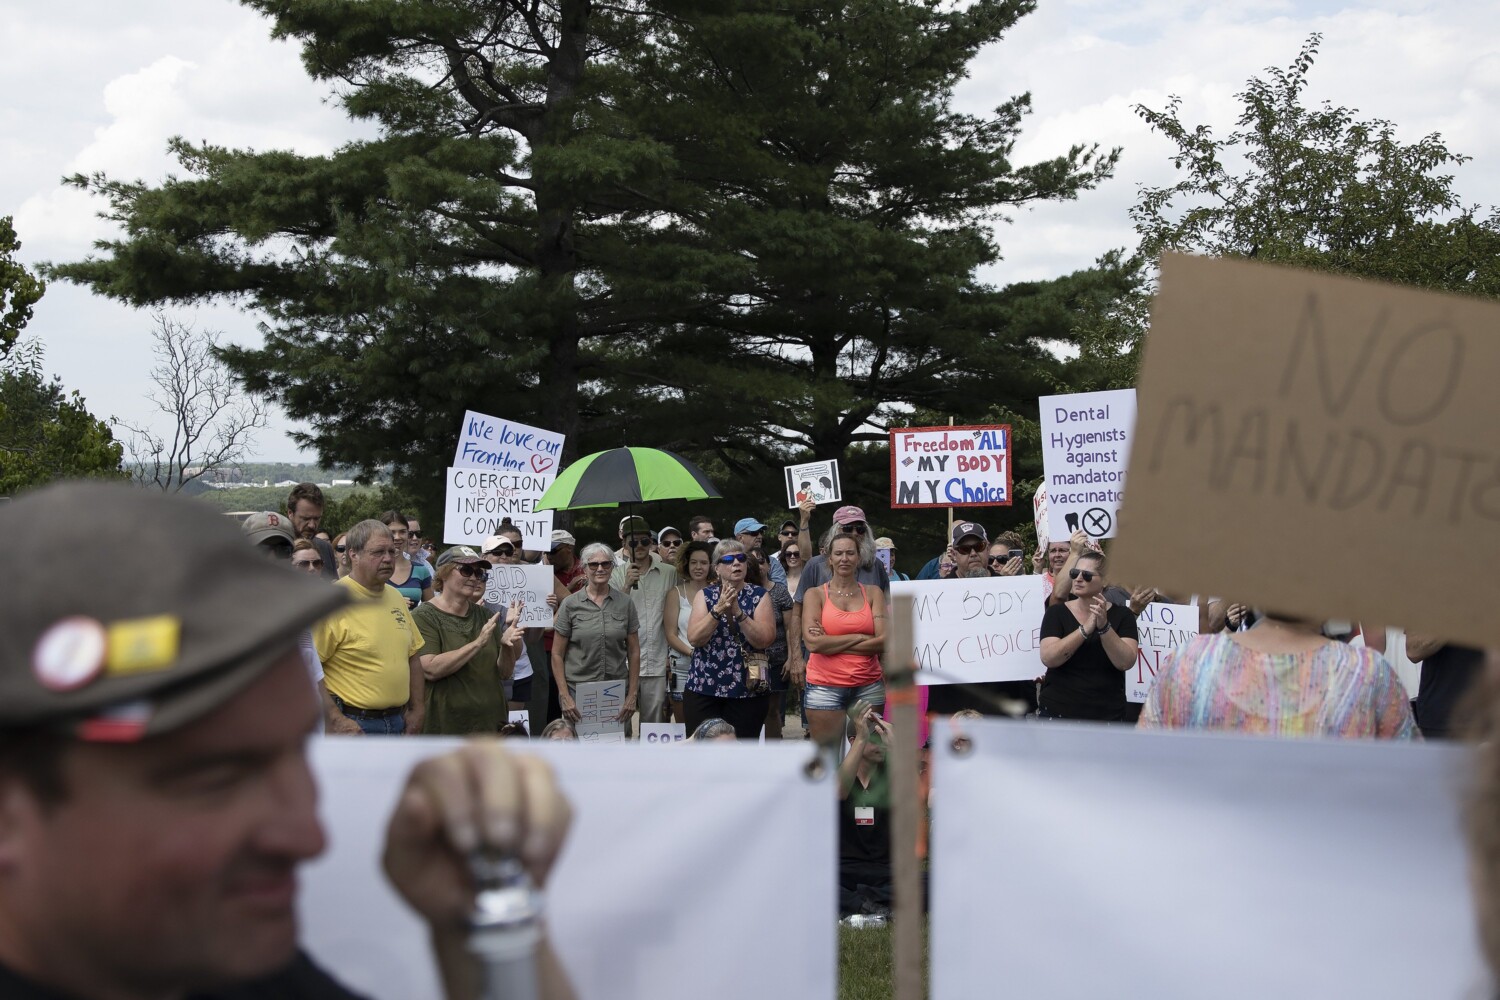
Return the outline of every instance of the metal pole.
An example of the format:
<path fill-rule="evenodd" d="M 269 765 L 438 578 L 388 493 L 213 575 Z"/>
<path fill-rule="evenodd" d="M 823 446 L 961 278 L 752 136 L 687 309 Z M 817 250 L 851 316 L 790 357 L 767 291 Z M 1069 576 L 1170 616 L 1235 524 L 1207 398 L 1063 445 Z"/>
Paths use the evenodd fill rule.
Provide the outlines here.
<path fill-rule="evenodd" d="M 896 746 L 888 758 L 891 782 L 892 852 L 894 895 L 893 922 L 894 1000 L 920 1000 L 923 996 L 923 904 L 917 842 L 924 804 L 920 799 L 918 774 L 920 753 L 912 619 L 913 603 L 910 595 L 894 595 L 892 599 L 884 662 Z"/>

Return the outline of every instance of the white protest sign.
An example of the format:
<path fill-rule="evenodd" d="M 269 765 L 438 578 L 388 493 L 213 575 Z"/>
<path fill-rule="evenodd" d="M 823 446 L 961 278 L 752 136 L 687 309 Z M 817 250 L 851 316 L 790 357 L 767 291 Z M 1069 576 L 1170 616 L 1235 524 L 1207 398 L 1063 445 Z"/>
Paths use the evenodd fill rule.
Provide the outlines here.
<path fill-rule="evenodd" d="M 487 579 L 484 603 L 499 608 L 507 608 L 514 602 L 522 603 L 522 612 L 518 623 L 505 622 L 507 625 L 518 624 L 523 628 L 552 626 L 554 614 L 545 599 L 552 593 L 554 577 L 550 566 L 537 564 L 502 564 L 493 567 Z"/>
<path fill-rule="evenodd" d="M 640 723 L 640 742 L 647 744 L 667 744 L 684 741 L 686 737 L 686 728 L 684 723 Z"/>
<path fill-rule="evenodd" d="M 1139 649 L 1136 666 L 1126 673 L 1126 696 L 1128 702 L 1143 703 L 1160 667 L 1163 657 L 1185 644 L 1199 632 L 1199 610 L 1196 606 L 1161 603 L 1153 603 L 1145 607 L 1137 619 Z"/>
<path fill-rule="evenodd" d="M 512 473 L 478 469 L 450 467 L 446 471 L 446 494 L 444 512 L 444 541 L 453 544 L 466 544 L 479 547 L 487 537 L 496 534 L 507 522 L 522 532 L 522 547 L 544 551 L 549 548 L 553 521 L 553 510 L 536 510 L 536 504 L 554 477 L 530 473 Z"/>
<path fill-rule="evenodd" d="M 1466 748 L 1369 740 L 1300 740 L 1213 734 L 1140 732 L 1122 727 L 1056 722 L 1038 726 L 984 719 L 965 723 L 970 745 L 955 756 L 949 739 L 933 740 L 930 962 L 932 1000 L 971 1000 L 996 994 L 995 943 L 1026 959 L 1006 966 L 1005 993 L 1030 1000 L 1056 1000 L 1121 995 L 1159 1000 L 1266 1000 L 1270 998 L 1451 999 L 1494 996 L 1479 949 L 1463 834 Z M 1399 907 L 1399 933 L 1392 932 L 1393 907 Z"/>
<path fill-rule="evenodd" d="M 1119 510 L 1124 494 L 1124 484 L 1136 411 L 1135 389 L 1125 389 L 1043 397 L 1039 398 L 1049 539 L 1063 541 L 1080 529 L 1093 539 L 1115 537 Z"/>
<path fill-rule="evenodd" d="M 1009 505 L 1012 501 L 1012 472 L 1009 453 L 1010 425 L 964 426 L 890 429 L 891 481 L 891 506 L 907 508 Z"/>
<path fill-rule="evenodd" d="M 807 779 L 807 744 L 765 745 L 713 744 L 678 753 L 636 752 L 629 746 L 594 753 L 572 742 L 512 741 L 506 748 L 548 761 L 573 809 L 573 824 L 545 889 L 548 935 L 578 996 L 584 1000 L 756 1000 L 787 995 L 787 982 L 795 983 L 797 996 L 837 996 L 837 883 L 830 865 L 838 853 L 832 778 Z M 299 917 L 301 942 L 313 958 L 355 993 L 377 1000 L 421 1000 L 443 997 L 424 922 L 393 892 L 379 865 L 388 817 L 412 767 L 421 760 L 463 746 L 463 740 L 430 738 L 405 740 L 313 740 L 310 750 L 329 850 L 302 869 Z M 756 854 L 774 859 L 787 884 L 767 893 L 764 864 L 721 864 L 724 845 L 741 843 L 753 829 Z M 774 963 L 740 934 L 726 933 L 726 913 L 747 927 L 774 927 L 787 938 L 776 943 Z M 663 890 L 662 875 L 684 865 L 714 874 L 687 894 Z M 622 816 L 650 819 L 621 823 Z"/>
<path fill-rule="evenodd" d="M 564 440 L 564 435 L 472 411 L 465 412 L 452 467 L 447 470 L 444 534 L 445 542 L 478 545 L 507 521 L 522 531 L 524 547 L 545 551 L 549 547 L 553 511 L 537 511 L 536 503 L 558 475 Z"/>
<path fill-rule="evenodd" d="M 618 726 L 617 717 L 622 709 L 628 683 L 622 679 L 617 680 L 581 683 L 575 686 L 575 703 L 580 715 L 579 724 L 613 723 Z"/>
<path fill-rule="evenodd" d="M 1041 675 L 1040 632 L 1045 596 L 1037 576 L 1016 576 L 945 580 L 891 581 L 891 597 L 909 593 L 913 602 L 913 651 L 919 685 L 996 681 L 1029 680 Z"/>
<path fill-rule="evenodd" d="M 508 714 L 508 723 L 521 725 L 529 737 L 531 733 L 529 721 L 529 710 L 521 709 L 523 710 L 510 710 Z"/>
<path fill-rule="evenodd" d="M 804 499 L 810 499 L 816 504 L 836 503 L 843 500 L 837 460 L 786 466 L 784 470 L 789 508 L 797 508 Z"/>
<path fill-rule="evenodd" d="M 1033 500 L 1034 522 L 1039 550 L 1045 550 L 1049 543 L 1050 536 L 1048 532 L 1049 524 L 1049 508 L 1045 481 L 1037 487 Z"/>
<path fill-rule="evenodd" d="M 602 723 L 578 723 L 575 727 L 578 736 L 579 742 L 587 744 L 612 744 L 619 743 L 623 744 L 627 739 L 621 722 L 615 721 Z"/>

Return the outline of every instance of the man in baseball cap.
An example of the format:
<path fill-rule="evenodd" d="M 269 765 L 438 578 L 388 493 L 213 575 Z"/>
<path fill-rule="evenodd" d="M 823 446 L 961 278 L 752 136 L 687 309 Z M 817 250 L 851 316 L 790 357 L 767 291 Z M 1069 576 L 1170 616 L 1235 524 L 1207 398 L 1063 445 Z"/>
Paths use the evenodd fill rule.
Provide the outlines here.
<path fill-rule="evenodd" d="M 250 544 L 279 559 L 290 559 L 295 539 L 292 528 L 292 523 L 287 516 L 267 511 L 251 513 L 241 524 L 241 531 Z"/>
<path fill-rule="evenodd" d="M 960 521 L 954 524 L 951 534 L 951 548 L 955 565 L 954 578 L 974 578 L 988 575 L 985 559 L 988 537 L 984 528 L 976 522 Z"/>
<path fill-rule="evenodd" d="M 0 928 L 0 997 L 351 997 L 296 948 L 296 868 L 325 848 L 305 746 L 321 715 L 297 645 L 299 633 L 347 599 L 341 591 L 268 563 L 222 515 L 200 501 L 89 481 L 48 487 L 0 508 L 0 524 L 20 565 L 43 565 L 87 524 L 98 533 L 96 566 L 87 575 L 67 574 L 0 607 Z M 540 881 L 560 847 L 569 812 L 545 768 L 489 742 L 419 764 L 398 801 L 386 843 L 385 868 L 398 892 L 428 921 L 445 983 L 475 982 L 481 972 L 461 944 L 473 893 L 462 855 L 480 847 L 519 855 Z M 543 963 L 548 996 L 568 995 L 559 970 L 551 960 Z"/>

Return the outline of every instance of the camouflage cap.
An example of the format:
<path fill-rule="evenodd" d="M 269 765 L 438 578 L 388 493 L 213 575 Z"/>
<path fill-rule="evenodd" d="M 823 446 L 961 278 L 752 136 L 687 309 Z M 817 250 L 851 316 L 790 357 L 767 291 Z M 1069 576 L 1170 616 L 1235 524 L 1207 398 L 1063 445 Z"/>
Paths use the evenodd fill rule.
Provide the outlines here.
<path fill-rule="evenodd" d="M 166 732 L 193 721 L 225 703 L 296 646 L 299 634 L 345 602 L 346 594 L 323 581 L 293 573 L 247 541 L 235 524 L 203 501 L 96 481 L 60 483 L 32 492 L 0 508 L 0 529 L 9 533 L 9 556 L 19 566 L 41 566 L 85 530 L 96 540 L 88 572 L 60 574 L 48 586 L 28 588 L 0 606 L 0 729 L 57 726 L 84 740 L 131 741 Z"/>

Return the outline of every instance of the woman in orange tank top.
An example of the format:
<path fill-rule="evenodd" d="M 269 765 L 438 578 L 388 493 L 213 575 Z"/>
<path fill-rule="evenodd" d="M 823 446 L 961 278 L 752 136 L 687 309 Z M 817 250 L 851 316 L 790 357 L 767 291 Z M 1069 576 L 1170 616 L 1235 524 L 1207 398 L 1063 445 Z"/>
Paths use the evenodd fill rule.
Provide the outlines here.
<path fill-rule="evenodd" d="M 804 699 L 810 739 L 819 743 L 834 743 L 842 734 L 847 709 L 860 699 L 869 702 L 878 710 L 884 703 L 883 669 L 878 655 L 883 651 L 886 621 L 883 592 L 877 587 L 866 587 L 855 579 L 860 557 L 855 538 L 841 533 L 831 541 L 827 558 L 832 574 L 831 582 L 809 592 L 804 599 L 803 640 L 809 651 Z"/>

